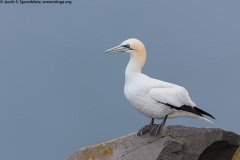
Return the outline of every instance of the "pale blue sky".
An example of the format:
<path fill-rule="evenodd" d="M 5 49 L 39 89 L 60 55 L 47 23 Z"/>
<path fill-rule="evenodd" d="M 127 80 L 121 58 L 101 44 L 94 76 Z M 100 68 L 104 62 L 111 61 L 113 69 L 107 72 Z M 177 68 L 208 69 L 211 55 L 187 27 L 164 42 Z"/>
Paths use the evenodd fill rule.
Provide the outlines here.
<path fill-rule="evenodd" d="M 136 131 L 149 122 L 149 118 L 143 116 L 130 106 L 123 94 L 124 78 L 124 72 L 130 56 L 122 52 L 109 55 L 104 54 L 105 50 L 119 44 L 126 39 L 134 37 L 140 39 L 146 46 L 148 57 L 143 72 L 149 76 L 181 85 L 188 90 L 193 101 L 200 107 L 216 117 L 216 126 L 199 120 L 182 118 L 167 120 L 167 124 L 178 124 L 199 127 L 219 127 L 240 134 L 239 120 L 240 104 L 240 76 L 239 72 L 240 66 L 240 1 L 207 0 L 195 1 L 178 0 L 153 2 L 125 1 L 75 1 L 70 5 L 20 5 L 0 4 L 1 23 L 0 28 L 1 33 L 0 42 L 0 159 L 9 160 L 19 159 L 50 160 L 64 159 L 79 148 L 105 141 Z"/>

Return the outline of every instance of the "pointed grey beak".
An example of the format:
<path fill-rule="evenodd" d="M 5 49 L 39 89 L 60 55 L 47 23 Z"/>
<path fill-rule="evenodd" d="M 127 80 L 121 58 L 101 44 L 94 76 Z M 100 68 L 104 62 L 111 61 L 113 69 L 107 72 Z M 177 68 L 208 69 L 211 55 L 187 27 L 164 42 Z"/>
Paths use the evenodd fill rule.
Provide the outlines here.
<path fill-rule="evenodd" d="M 119 45 L 119 46 L 114 47 L 105 51 L 105 53 L 109 53 L 118 52 L 124 52 L 128 50 L 129 49 L 123 46 Z"/>

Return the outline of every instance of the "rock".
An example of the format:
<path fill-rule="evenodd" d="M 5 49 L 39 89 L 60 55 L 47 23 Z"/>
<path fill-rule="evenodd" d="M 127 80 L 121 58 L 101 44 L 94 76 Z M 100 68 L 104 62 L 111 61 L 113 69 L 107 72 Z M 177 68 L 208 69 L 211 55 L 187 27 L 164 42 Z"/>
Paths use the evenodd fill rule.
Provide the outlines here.
<path fill-rule="evenodd" d="M 198 128 L 175 125 L 173 126 L 163 126 L 159 134 L 155 137 L 151 137 L 146 134 L 142 136 L 137 136 L 136 132 L 113 140 L 88 147 L 81 148 L 67 158 L 65 160 L 230 160 L 233 158 L 234 154 L 240 145 L 240 136 L 232 132 L 223 130 L 218 128 Z"/>

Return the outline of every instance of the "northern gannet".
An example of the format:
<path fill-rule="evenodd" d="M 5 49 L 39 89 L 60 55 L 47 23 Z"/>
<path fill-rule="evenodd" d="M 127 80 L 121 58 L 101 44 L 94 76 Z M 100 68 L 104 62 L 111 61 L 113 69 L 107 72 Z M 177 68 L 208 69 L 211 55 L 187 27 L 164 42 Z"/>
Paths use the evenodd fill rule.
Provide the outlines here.
<path fill-rule="evenodd" d="M 150 131 L 150 136 L 156 136 L 159 130 L 165 123 L 167 118 L 186 117 L 198 119 L 208 122 L 213 123 L 209 120 L 203 117 L 203 115 L 206 115 L 214 119 L 215 119 L 212 115 L 196 107 L 195 103 L 191 100 L 187 91 L 185 88 L 178 85 L 151 78 L 141 72 L 146 60 L 146 50 L 143 43 L 137 39 L 132 38 L 127 40 L 126 40 L 119 45 L 113 48 L 106 50 L 105 53 L 121 52 L 125 52 L 130 53 L 130 59 L 125 71 L 125 78 L 124 93 L 127 99 L 133 107 L 141 113 L 146 116 L 151 118 L 150 124 L 143 127 L 139 130 L 138 135 L 142 135 L 148 131 Z M 163 119 L 162 124 L 154 124 L 154 119 Z"/>

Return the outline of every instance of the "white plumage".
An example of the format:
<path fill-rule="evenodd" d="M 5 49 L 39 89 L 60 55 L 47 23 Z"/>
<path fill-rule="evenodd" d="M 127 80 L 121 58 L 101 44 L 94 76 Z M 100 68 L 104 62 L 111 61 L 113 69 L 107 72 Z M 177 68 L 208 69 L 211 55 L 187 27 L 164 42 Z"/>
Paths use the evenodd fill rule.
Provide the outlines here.
<path fill-rule="evenodd" d="M 139 135 L 140 135 L 151 129 L 150 135 L 156 135 L 160 126 L 164 125 L 166 118 L 186 117 L 198 119 L 209 122 L 214 123 L 209 120 L 203 117 L 202 115 L 207 115 L 213 118 L 213 116 L 206 112 L 196 107 L 195 103 L 191 100 L 188 93 L 186 89 L 180 86 L 174 84 L 151 78 L 146 75 L 141 73 L 141 70 L 145 63 L 146 59 L 146 50 L 142 42 L 136 39 L 128 39 L 120 44 L 119 46 L 109 49 L 104 53 L 119 52 L 126 52 L 130 53 L 130 59 L 125 72 L 125 80 L 124 93 L 127 99 L 130 103 L 133 106 L 141 113 L 146 116 L 152 118 L 150 125 L 145 126 L 139 131 Z M 153 123 L 154 119 L 164 119 L 163 124 L 159 124 L 156 131 L 156 126 L 158 126 Z M 155 132 L 153 131 L 155 128 Z"/>

